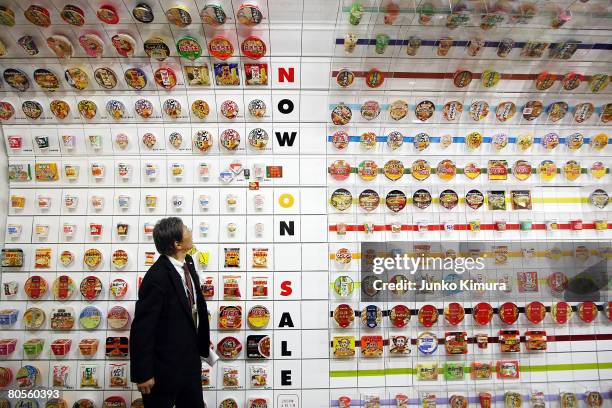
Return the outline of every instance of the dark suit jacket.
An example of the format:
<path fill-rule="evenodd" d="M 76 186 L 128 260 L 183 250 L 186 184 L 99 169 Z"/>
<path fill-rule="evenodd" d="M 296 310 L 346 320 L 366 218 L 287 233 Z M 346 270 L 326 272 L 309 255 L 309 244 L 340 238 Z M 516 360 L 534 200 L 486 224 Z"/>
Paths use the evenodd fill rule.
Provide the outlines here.
<path fill-rule="evenodd" d="M 198 314 L 198 326 L 197 331 L 191 315 L 183 283 L 175 268 L 167 256 L 161 255 L 145 275 L 139 288 L 134 317 L 131 327 L 130 352 L 131 382 L 142 383 L 154 377 L 155 387 L 161 390 L 176 390 L 177 385 L 187 379 L 192 380 L 201 376 L 201 357 L 207 357 L 209 353 L 210 333 L 207 306 L 200 289 L 200 283 L 191 257 L 187 255 L 186 259 L 194 285 L 196 295 Z"/>

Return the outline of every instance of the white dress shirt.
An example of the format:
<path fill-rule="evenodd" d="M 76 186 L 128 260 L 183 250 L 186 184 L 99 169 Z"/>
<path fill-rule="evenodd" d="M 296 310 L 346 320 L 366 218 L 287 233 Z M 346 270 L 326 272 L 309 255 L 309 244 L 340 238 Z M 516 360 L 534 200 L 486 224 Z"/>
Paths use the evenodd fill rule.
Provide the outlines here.
<path fill-rule="evenodd" d="M 173 265 L 180 278 L 183 285 L 187 299 L 189 299 L 189 296 L 186 284 L 184 271 L 183 268 L 184 263 L 170 256 L 167 257 Z M 196 288 L 195 284 L 189 273 L 189 278 L 191 281 L 191 285 L 193 289 L 194 305 L 195 306 L 196 299 L 196 295 L 195 291 L 200 289 Z M 197 326 L 197 312 L 196 314 L 196 328 Z"/>
<path fill-rule="evenodd" d="M 184 262 L 182 262 L 170 256 L 168 256 L 169 259 L 175 268 L 180 278 L 184 288 L 187 298 L 190 298 L 189 297 L 185 280 L 185 276 L 183 268 Z M 189 274 L 191 281 L 191 285 L 194 291 L 196 290 L 193 280 Z M 194 302 L 195 300 L 195 291 L 194 293 Z"/>

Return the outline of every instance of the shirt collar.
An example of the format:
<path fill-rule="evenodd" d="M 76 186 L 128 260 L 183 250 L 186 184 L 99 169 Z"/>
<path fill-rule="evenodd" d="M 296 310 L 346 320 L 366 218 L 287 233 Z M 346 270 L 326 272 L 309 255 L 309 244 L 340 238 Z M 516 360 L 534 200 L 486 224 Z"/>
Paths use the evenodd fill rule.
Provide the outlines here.
<path fill-rule="evenodd" d="M 173 257 L 169 256 L 167 256 L 170 261 L 175 267 L 176 269 L 180 271 L 182 269 L 184 262 L 182 262 Z"/>

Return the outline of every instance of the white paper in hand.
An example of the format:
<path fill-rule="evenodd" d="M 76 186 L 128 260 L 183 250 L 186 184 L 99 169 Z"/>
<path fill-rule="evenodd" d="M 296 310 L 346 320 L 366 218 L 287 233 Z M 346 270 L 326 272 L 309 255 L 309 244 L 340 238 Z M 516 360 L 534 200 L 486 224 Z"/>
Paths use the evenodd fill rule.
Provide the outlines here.
<path fill-rule="evenodd" d="M 209 366 L 213 367 L 219 359 L 219 358 L 216 352 L 212 349 L 210 349 L 208 357 L 203 358 L 203 359 Z"/>

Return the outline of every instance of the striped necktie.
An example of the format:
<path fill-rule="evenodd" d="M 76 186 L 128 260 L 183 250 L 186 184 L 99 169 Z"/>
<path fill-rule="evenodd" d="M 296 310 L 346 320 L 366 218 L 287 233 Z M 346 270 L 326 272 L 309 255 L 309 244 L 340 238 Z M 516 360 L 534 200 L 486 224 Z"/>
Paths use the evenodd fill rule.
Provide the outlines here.
<path fill-rule="evenodd" d="M 188 267 L 185 262 L 182 267 L 184 274 L 185 282 L 187 290 L 188 298 L 189 308 L 191 312 L 193 321 L 197 329 L 197 307 L 195 307 L 195 303 L 194 292 L 191 278 Z"/>

